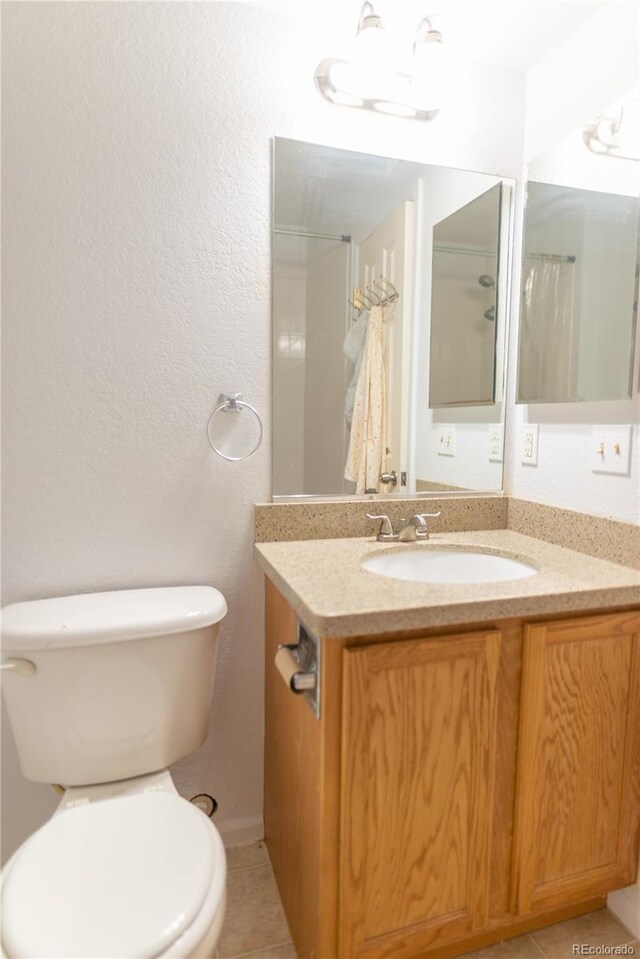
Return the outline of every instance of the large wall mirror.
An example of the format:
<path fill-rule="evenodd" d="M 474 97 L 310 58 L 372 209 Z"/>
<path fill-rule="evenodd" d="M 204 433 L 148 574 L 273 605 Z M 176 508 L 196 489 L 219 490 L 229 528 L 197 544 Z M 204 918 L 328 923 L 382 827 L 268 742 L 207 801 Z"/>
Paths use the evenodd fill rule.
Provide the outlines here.
<path fill-rule="evenodd" d="M 274 143 L 274 192 L 272 252 L 273 340 L 273 494 L 280 497 L 480 490 L 493 491 L 502 489 L 503 398 L 508 292 L 513 223 L 513 182 L 497 176 L 413 163 L 278 138 Z"/>
<path fill-rule="evenodd" d="M 627 399 L 632 395 L 634 350 L 637 322 L 638 279 L 640 257 L 639 238 L 639 161 L 590 151 L 580 129 L 529 164 L 526 202 L 517 388 L 518 403 L 557 403 Z"/>

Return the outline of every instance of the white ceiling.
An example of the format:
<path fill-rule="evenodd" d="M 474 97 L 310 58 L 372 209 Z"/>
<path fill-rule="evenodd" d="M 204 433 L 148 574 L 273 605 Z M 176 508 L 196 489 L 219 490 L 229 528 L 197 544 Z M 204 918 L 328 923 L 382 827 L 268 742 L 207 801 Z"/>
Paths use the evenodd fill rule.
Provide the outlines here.
<path fill-rule="evenodd" d="M 433 0 L 433 18 L 440 26 L 448 46 L 466 57 L 522 71 L 527 71 L 567 38 L 607 4 L 593 0 L 563 0 L 559 2 L 548 0 L 476 3 L 463 2 L 459 0 Z"/>
<path fill-rule="evenodd" d="M 441 32 L 448 50 L 463 57 L 526 72 L 607 4 L 598 0 L 476 0 L 374 0 L 374 8 L 382 17 L 389 33 L 405 33 L 410 43 L 419 21 L 427 15 Z M 362 0 L 277 0 L 272 5 L 298 20 L 310 24 L 330 24 L 335 32 L 336 50 L 327 50 L 326 56 L 341 55 L 344 51 L 344 45 L 354 37 Z M 636 0 L 613 0 L 632 3 Z"/>

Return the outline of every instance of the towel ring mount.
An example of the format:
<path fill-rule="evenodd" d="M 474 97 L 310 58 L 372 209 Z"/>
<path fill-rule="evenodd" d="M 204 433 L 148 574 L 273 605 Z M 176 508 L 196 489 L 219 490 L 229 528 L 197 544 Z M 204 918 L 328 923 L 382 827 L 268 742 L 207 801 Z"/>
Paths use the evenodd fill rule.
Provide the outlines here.
<path fill-rule="evenodd" d="M 209 444 L 214 452 L 227 461 L 238 462 L 248 459 L 257 451 L 261 444 L 263 436 L 263 425 L 260 416 L 255 407 L 243 400 L 241 392 L 232 394 L 220 394 L 217 405 L 210 416 L 207 426 L 207 437 Z M 253 448 L 246 454 L 239 456 L 232 456 L 223 452 L 216 446 L 211 437 L 211 426 L 216 415 L 221 412 L 226 413 L 233 412 L 240 413 L 245 409 L 249 410 L 257 420 L 258 428 L 258 438 Z"/>

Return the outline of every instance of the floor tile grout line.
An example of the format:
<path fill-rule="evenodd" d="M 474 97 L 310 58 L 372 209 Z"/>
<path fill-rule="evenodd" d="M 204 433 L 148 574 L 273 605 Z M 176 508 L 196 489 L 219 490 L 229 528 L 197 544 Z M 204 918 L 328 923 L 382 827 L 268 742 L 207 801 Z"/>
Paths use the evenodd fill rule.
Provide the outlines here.
<path fill-rule="evenodd" d="M 528 938 L 533 944 L 537 950 L 541 957 L 544 957 L 544 959 L 549 959 L 548 955 L 541 945 L 537 941 L 534 936 L 530 932 L 527 935 Z"/>
<path fill-rule="evenodd" d="M 245 872 L 252 869 L 263 868 L 270 865 L 266 860 L 261 863 L 256 863 L 244 866 L 237 866 L 227 870 L 227 874 L 230 875 L 241 872 Z"/>
<path fill-rule="evenodd" d="M 238 866 L 230 867 L 227 864 L 227 874 L 243 871 L 270 863 L 267 850 L 263 840 L 259 840 L 256 844 L 249 844 L 252 845 L 256 845 L 263 854 L 261 860 L 256 862 Z M 231 849 L 225 851 L 228 852 L 236 848 L 250 848 L 248 847 L 231 847 Z"/>
<path fill-rule="evenodd" d="M 278 948 L 282 946 L 293 945 L 292 940 L 286 940 L 264 945 L 254 950 L 237 954 L 237 953 L 229 956 L 221 957 L 221 959 L 251 959 L 251 957 L 259 957 L 261 952 Z"/>

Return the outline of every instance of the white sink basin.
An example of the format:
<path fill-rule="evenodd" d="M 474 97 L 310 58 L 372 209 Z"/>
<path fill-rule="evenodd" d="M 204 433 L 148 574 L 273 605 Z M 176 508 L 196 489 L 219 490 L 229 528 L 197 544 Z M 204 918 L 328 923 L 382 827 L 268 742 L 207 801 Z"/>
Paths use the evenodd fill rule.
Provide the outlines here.
<path fill-rule="evenodd" d="M 537 574 L 538 569 L 522 561 L 492 553 L 451 550 L 419 549 L 374 554 L 361 561 L 362 568 L 382 576 L 414 582 L 449 584 L 489 583 L 521 579 Z"/>

